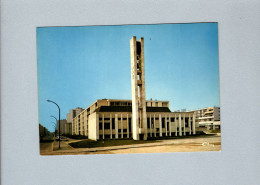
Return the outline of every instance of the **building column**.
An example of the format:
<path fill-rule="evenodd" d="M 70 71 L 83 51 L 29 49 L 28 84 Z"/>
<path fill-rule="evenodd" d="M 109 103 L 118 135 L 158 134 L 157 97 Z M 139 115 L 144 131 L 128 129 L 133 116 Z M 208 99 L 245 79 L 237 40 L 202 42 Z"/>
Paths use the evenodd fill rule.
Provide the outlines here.
<path fill-rule="evenodd" d="M 160 131 L 159 136 L 162 137 L 162 118 L 160 113 L 159 115 L 159 133 Z"/>
<path fill-rule="evenodd" d="M 144 128 L 142 126 L 142 120 L 141 122 L 142 118 L 142 115 L 140 111 L 139 114 L 139 129 L 142 128 L 140 129 Z M 138 129 L 138 136 L 140 134 Z M 140 139 L 140 138 L 139 137 L 139 139 Z"/>
<path fill-rule="evenodd" d="M 192 123 L 193 127 L 193 135 L 197 134 L 196 133 L 196 129 L 195 128 L 196 126 L 195 123 L 196 125 L 195 120 L 195 114 L 193 114 L 193 122 L 192 120 L 193 124 Z"/>
<path fill-rule="evenodd" d="M 151 117 L 151 113 L 150 115 L 150 119 L 149 117 L 150 121 L 150 137 L 152 137 L 152 126 Z"/>
<path fill-rule="evenodd" d="M 136 41 L 136 37 L 133 37 L 130 41 L 131 55 L 130 53 L 131 61 L 131 77 L 132 95 L 132 138 L 135 140 L 139 140 L 139 123 L 138 98 L 138 91 L 137 72 L 137 52 Z"/>
<path fill-rule="evenodd" d="M 128 113 L 127 116 L 127 138 L 129 138 L 129 122 Z"/>
<path fill-rule="evenodd" d="M 121 113 L 121 138 L 123 138 L 123 118 Z"/>
<path fill-rule="evenodd" d="M 110 113 L 110 139 L 112 139 L 112 115 Z"/>
<path fill-rule="evenodd" d="M 171 115 L 169 113 L 169 136 L 171 136 L 171 129 L 172 131 L 171 126 Z"/>
<path fill-rule="evenodd" d="M 104 126 L 104 113 L 102 116 L 102 129 L 103 135 L 103 139 L 105 139 Z"/>
<path fill-rule="evenodd" d="M 179 136 L 182 136 L 182 131 L 181 118 L 181 114 L 179 112 Z"/>
<path fill-rule="evenodd" d="M 189 131 L 189 135 L 191 135 L 191 129 L 192 131 L 191 126 L 191 118 L 189 113 L 189 121 L 188 119 L 189 125 L 189 129 L 190 127 Z"/>
<path fill-rule="evenodd" d="M 186 118 L 186 114 L 184 114 L 183 117 L 184 117 L 183 120 L 183 124 L 184 128 L 183 126 L 184 130 L 184 136 L 186 136 L 186 124 L 185 120 Z"/>
<path fill-rule="evenodd" d="M 156 126 L 155 113 L 154 116 L 154 137 L 156 137 Z"/>
<path fill-rule="evenodd" d="M 87 131 L 88 133 L 87 129 L 88 125 L 87 127 L 88 123 L 87 118 L 86 121 L 83 123 L 85 123 L 84 127 L 85 131 L 85 136 L 89 135 L 88 134 Z M 102 126 L 102 128 L 103 128 L 103 127 Z"/>
<path fill-rule="evenodd" d="M 115 138 L 118 139 L 118 114 L 115 114 Z"/>
<path fill-rule="evenodd" d="M 169 136 L 168 135 L 167 131 L 168 133 L 167 129 L 168 131 L 167 122 L 167 114 L 165 114 L 165 136 Z"/>
<path fill-rule="evenodd" d="M 100 139 L 99 138 L 99 114 L 96 114 L 96 140 Z"/>
<path fill-rule="evenodd" d="M 175 130 L 175 136 L 177 136 L 178 132 L 177 127 L 178 129 L 177 117 L 175 113 L 174 118 L 174 122 L 176 127 Z"/>

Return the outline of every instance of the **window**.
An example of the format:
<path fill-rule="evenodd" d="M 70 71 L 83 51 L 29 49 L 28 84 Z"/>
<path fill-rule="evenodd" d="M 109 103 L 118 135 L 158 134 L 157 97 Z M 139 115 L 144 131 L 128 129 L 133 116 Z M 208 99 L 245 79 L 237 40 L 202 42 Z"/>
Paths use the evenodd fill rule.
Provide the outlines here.
<path fill-rule="evenodd" d="M 104 123 L 104 129 L 110 129 L 110 123 Z"/>
<path fill-rule="evenodd" d="M 147 118 L 147 128 L 150 128 L 150 120 L 151 119 Z"/>
<path fill-rule="evenodd" d="M 188 127 L 188 118 L 185 118 L 185 127 Z"/>
<path fill-rule="evenodd" d="M 165 128 L 165 118 L 162 118 L 162 128 Z"/>
<path fill-rule="evenodd" d="M 99 122 L 99 128 L 100 130 L 103 129 L 102 126 L 102 122 Z"/>
<path fill-rule="evenodd" d="M 165 102 L 163 102 L 162 105 L 163 107 L 167 107 L 167 103 Z"/>
<path fill-rule="evenodd" d="M 128 122 L 129 132 L 131 132 L 131 118 L 129 118 Z"/>
<path fill-rule="evenodd" d="M 110 135 L 106 134 L 105 136 L 105 140 L 106 139 L 110 138 Z"/>
<path fill-rule="evenodd" d="M 112 118 L 112 129 L 115 129 L 115 118 Z"/>
<path fill-rule="evenodd" d="M 171 117 L 171 122 L 174 122 L 175 120 L 174 116 L 172 119 Z"/>

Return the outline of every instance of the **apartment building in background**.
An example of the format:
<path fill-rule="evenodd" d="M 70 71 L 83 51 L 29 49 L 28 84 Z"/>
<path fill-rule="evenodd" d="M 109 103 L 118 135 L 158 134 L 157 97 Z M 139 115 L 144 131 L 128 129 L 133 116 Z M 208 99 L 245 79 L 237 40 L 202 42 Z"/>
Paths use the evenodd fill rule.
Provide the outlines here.
<path fill-rule="evenodd" d="M 196 119 L 196 121 L 200 126 L 201 127 L 205 127 L 209 130 L 219 130 L 221 129 L 220 118 L 220 107 L 209 107 L 207 108 L 199 109 L 194 111 Z"/>
<path fill-rule="evenodd" d="M 79 107 L 78 107 L 74 109 L 70 109 L 69 113 L 67 115 L 67 121 L 68 123 L 72 123 L 72 119 L 83 111 L 85 109 L 83 109 Z"/>

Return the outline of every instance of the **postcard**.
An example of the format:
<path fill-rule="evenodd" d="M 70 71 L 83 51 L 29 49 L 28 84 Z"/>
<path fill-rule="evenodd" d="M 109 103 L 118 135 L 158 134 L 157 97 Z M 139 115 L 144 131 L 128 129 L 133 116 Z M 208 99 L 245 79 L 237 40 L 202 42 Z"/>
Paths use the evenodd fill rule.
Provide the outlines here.
<path fill-rule="evenodd" d="M 221 128 L 219 86 L 218 26 L 218 22 L 206 23 L 122 25 L 59 27 L 37 27 L 37 60 L 39 115 L 39 132 L 40 154 L 45 155 L 111 154 L 136 153 L 196 152 L 215 151 L 221 151 Z"/>

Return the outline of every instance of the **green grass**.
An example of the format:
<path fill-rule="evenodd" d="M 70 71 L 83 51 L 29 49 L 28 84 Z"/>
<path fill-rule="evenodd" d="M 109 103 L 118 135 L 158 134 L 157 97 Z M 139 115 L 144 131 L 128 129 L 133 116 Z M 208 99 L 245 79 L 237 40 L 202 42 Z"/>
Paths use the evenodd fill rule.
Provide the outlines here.
<path fill-rule="evenodd" d="M 220 133 L 222 131 L 218 130 L 211 130 L 210 133 Z"/>
<path fill-rule="evenodd" d="M 116 146 L 124 145 L 139 144 L 149 143 L 158 142 L 154 140 L 145 140 L 147 141 L 142 140 L 138 140 L 138 141 L 130 139 L 106 139 L 104 140 L 100 140 L 96 141 L 90 140 L 85 140 L 77 142 L 71 143 L 69 144 L 74 148 L 88 148 L 99 147 Z"/>

